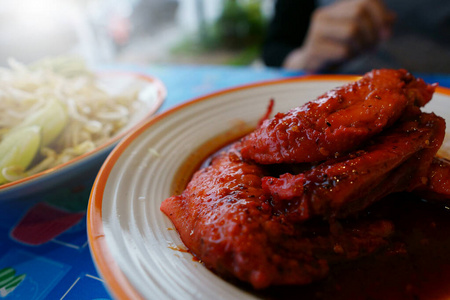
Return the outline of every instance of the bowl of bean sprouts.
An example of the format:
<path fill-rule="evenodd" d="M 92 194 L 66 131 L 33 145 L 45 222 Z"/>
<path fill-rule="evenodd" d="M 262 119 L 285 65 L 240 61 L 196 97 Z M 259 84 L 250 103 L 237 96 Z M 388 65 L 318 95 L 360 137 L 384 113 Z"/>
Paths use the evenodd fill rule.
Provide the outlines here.
<path fill-rule="evenodd" d="M 97 72 L 90 69 L 83 60 L 75 57 L 57 57 L 44 59 L 31 64 L 25 64 L 12 59 L 8 63 L 8 67 L 0 68 L 0 202 L 8 200 L 38 195 L 65 183 L 81 180 L 88 181 L 92 180 L 106 157 L 119 140 L 148 119 L 158 110 L 165 98 L 167 92 L 161 81 L 148 75 L 122 71 Z"/>

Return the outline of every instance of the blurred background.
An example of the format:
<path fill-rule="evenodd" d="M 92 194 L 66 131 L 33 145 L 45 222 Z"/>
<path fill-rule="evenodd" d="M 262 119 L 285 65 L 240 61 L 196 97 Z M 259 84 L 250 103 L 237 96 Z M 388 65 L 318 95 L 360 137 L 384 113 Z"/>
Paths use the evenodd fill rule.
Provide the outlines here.
<path fill-rule="evenodd" d="M 27 63 L 48 56 L 74 54 L 82 56 L 91 64 L 125 63 L 136 64 L 168 63 L 185 64 L 223 64 L 240 65 L 259 64 L 259 50 L 266 25 L 272 10 L 273 0 L 44 0 L 0 0 L 0 65 L 6 65 L 9 57 Z"/>

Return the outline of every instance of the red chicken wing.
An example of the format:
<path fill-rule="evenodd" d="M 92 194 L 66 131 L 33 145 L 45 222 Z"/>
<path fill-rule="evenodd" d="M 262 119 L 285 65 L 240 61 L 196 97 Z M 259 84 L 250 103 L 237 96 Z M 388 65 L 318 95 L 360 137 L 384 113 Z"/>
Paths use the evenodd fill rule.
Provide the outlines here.
<path fill-rule="evenodd" d="M 193 255 L 197 257 L 211 270 L 225 277 L 234 277 L 249 283 L 258 289 L 274 285 L 306 284 L 326 276 L 329 270 L 329 262 L 336 262 L 348 259 L 354 259 L 371 253 L 387 245 L 387 239 L 393 231 L 393 225 L 388 221 L 381 220 L 354 224 L 344 227 L 335 225 L 331 227 L 340 229 L 330 230 L 328 223 L 313 224 L 308 227 L 299 227 L 285 220 L 284 216 L 272 208 L 270 195 L 265 193 L 261 186 L 261 179 L 265 173 L 264 167 L 243 161 L 235 144 L 234 148 L 220 154 L 212 160 L 211 165 L 198 171 L 181 195 L 168 198 L 161 204 L 161 210 L 171 219 L 185 244 Z"/>
<path fill-rule="evenodd" d="M 325 216 L 326 218 L 345 217 L 352 213 L 360 211 L 376 201 L 393 192 L 410 191 L 426 183 L 430 165 L 443 140 L 445 133 L 445 120 L 432 114 L 421 113 L 416 119 L 401 122 L 371 141 L 368 146 L 345 156 L 328 160 L 306 172 L 297 175 L 283 174 L 279 178 L 269 177 L 263 177 L 262 182 L 263 188 L 270 194 L 281 211 L 289 211 L 288 215 L 291 221 L 303 221 L 317 215 Z"/>
<path fill-rule="evenodd" d="M 449 204 L 450 196 L 450 161 L 444 158 L 439 158 L 435 157 L 430 167 L 428 174 L 428 178 L 427 183 L 419 187 L 414 191 L 425 199 L 430 201 L 439 202 L 445 201 L 445 204 Z"/>
<path fill-rule="evenodd" d="M 260 127 L 245 140 L 242 152 L 244 158 L 253 160 L 261 164 L 314 162 L 323 160 L 343 153 L 352 149 L 394 123 L 408 108 L 424 106 L 431 98 L 434 91 L 434 86 L 426 84 L 423 80 L 414 78 L 411 74 L 404 70 L 375 70 L 367 74 L 360 80 L 328 92 L 313 101 L 284 113 L 278 113 L 274 118 L 264 121 Z"/>

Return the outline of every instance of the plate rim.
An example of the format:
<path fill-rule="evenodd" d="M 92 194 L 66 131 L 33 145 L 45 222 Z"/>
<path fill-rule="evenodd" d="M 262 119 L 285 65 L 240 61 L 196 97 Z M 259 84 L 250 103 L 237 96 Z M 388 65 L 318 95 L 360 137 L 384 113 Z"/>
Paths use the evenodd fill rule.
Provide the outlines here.
<path fill-rule="evenodd" d="M 159 114 L 148 120 L 139 126 L 118 143 L 105 160 L 96 177 L 91 190 L 87 211 L 87 232 L 90 251 L 96 268 L 100 276 L 104 279 L 106 287 L 113 296 L 119 299 L 143 299 L 143 297 L 128 279 L 125 275 L 109 250 L 104 232 L 102 214 L 103 196 L 109 176 L 113 169 L 115 164 L 122 154 L 132 143 L 136 139 L 150 127 L 164 118 L 199 102 L 207 101 L 222 95 L 241 91 L 256 88 L 260 86 L 281 84 L 294 82 L 315 81 L 350 81 L 360 79 L 361 75 L 331 74 L 314 74 L 310 75 L 305 75 L 260 81 L 219 90 L 215 92 L 200 96 L 179 104 Z M 436 92 L 450 96 L 450 88 L 436 86 Z"/>
<path fill-rule="evenodd" d="M 88 152 L 74 158 L 66 162 L 40 172 L 15 181 L 0 185 L 0 194 L 10 192 L 16 188 L 20 184 L 31 184 L 40 179 L 44 179 L 59 171 L 62 171 L 72 166 L 81 161 L 97 156 L 101 155 L 124 137 L 132 132 L 134 128 L 139 127 L 143 124 L 159 110 L 167 96 L 167 89 L 163 82 L 159 78 L 139 72 L 125 71 L 101 71 L 96 73 L 97 76 L 131 76 L 155 85 L 157 92 L 157 97 L 154 105 L 134 127 L 123 132 L 112 138 L 103 144 Z"/>

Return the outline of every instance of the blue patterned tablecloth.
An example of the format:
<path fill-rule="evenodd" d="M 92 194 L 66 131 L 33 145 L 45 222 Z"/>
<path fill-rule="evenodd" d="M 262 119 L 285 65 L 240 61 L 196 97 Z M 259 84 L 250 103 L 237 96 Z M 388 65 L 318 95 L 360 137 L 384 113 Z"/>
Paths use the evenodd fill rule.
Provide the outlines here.
<path fill-rule="evenodd" d="M 0 203 L 0 299 L 112 299 L 96 270 L 89 249 L 86 231 L 86 209 L 92 184 L 95 177 L 94 173 L 88 175 L 74 187 L 59 187 L 49 194 L 32 197 L 11 203 Z M 104 67 L 108 69 L 143 73 L 159 78 L 167 87 L 169 95 L 159 111 L 159 113 L 179 104 L 197 97 L 223 89 L 255 82 L 302 75 L 302 73 L 292 73 L 275 69 L 217 66 L 174 66 L 170 65 L 146 66 L 121 66 Z M 450 87 L 450 76 L 418 74 L 428 82 L 438 82 L 441 86 Z"/>

